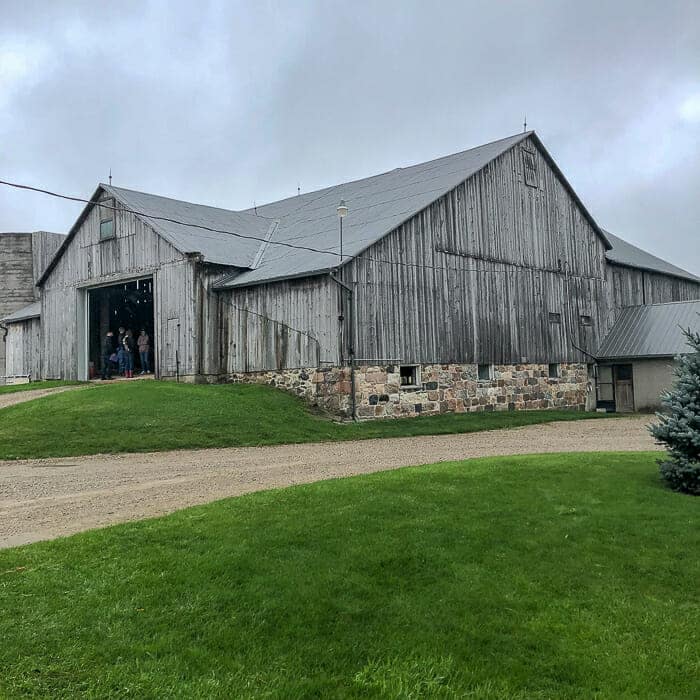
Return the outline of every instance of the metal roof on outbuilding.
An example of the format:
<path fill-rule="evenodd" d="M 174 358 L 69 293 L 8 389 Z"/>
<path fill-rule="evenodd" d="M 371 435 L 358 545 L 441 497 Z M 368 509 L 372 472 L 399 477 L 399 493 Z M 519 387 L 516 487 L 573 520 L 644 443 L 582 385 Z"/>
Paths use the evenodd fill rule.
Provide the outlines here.
<path fill-rule="evenodd" d="M 15 323 L 34 318 L 40 317 L 41 313 L 41 303 L 38 301 L 17 310 L 2 320 L 2 323 L 7 324 Z"/>
<path fill-rule="evenodd" d="M 675 356 L 690 351 L 682 329 L 689 329 L 700 332 L 700 300 L 695 301 L 675 302 L 623 308 L 619 317 L 603 341 L 597 353 L 598 359 L 613 359 Z"/>
<path fill-rule="evenodd" d="M 606 230 L 605 233 L 613 248 L 605 253 L 610 262 L 622 265 L 665 274 L 700 283 L 700 278 L 637 247 L 631 244 Z"/>

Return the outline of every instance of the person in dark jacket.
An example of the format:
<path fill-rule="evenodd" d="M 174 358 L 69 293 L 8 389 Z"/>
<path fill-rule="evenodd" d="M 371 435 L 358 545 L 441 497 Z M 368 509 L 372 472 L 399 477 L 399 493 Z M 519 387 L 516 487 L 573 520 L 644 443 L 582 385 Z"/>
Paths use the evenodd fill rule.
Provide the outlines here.
<path fill-rule="evenodd" d="M 118 373 L 123 376 L 125 375 L 125 371 L 126 357 L 124 346 L 125 328 L 120 326 L 118 330 L 117 345 Z"/>
<path fill-rule="evenodd" d="M 101 378 L 104 380 L 108 380 L 112 378 L 113 364 L 111 357 L 113 354 L 115 349 L 114 342 L 114 335 L 112 331 L 108 331 L 103 341 L 101 350 L 102 352 L 102 373 Z"/>
<path fill-rule="evenodd" d="M 123 341 L 124 355 L 124 362 L 125 376 L 128 378 L 133 378 L 135 341 L 132 332 L 129 328 L 124 335 Z"/>

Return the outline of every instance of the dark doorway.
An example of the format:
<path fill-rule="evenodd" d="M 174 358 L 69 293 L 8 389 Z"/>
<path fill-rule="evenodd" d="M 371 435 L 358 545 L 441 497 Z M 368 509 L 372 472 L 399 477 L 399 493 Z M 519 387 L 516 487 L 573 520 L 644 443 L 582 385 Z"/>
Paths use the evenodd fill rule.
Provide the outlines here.
<path fill-rule="evenodd" d="M 616 412 L 634 412 L 634 400 L 633 369 L 631 364 L 615 364 L 613 365 L 599 365 L 597 372 L 597 407 Z"/>
<path fill-rule="evenodd" d="M 88 348 L 90 376 L 96 376 L 101 368 L 101 349 L 102 341 L 109 330 L 113 331 L 116 343 L 119 327 L 131 330 L 136 341 L 142 328 L 148 334 L 150 342 L 149 359 L 151 372 L 154 367 L 155 347 L 153 292 L 153 278 L 147 278 L 89 290 L 88 295 Z M 134 367 L 136 372 L 144 371 L 137 348 L 134 353 Z"/>

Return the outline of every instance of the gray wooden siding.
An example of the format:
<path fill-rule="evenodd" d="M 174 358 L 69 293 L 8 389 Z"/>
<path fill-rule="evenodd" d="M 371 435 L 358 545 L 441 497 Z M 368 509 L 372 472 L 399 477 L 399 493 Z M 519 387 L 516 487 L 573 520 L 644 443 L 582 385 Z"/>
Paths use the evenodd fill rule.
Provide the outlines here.
<path fill-rule="evenodd" d="M 43 375 L 49 377 L 78 378 L 84 360 L 85 329 L 84 322 L 86 288 L 154 275 L 154 314 L 156 366 L 162 376 L 175 376 L 178 361 L 180 375 L 193 375 L 196 368 L 196 322 L 194 271 L 196 261 L 180 253 L 135 216 L 123 211 L 116 212 L 116 238 L 104 241 L 99 240 L 100 209 L 96 206 L 90 212 L 43 285 L 42 299 L 43 349 Z"/>
<path fill-rule="evenodd" d="M 293 280 L 220 292 L 220 370 L 226 373 L 302 367 L 314 367 L 320 364 L 338 364 L 339 334 L 337 285 L 327 276 Z"/>
<path fill-rule="evenodd" d="M 690 281 L 666 275 L 609 263 L 606 270 L 608 293 L 608 304 L 616 309 L 626 306 L 633 306 L 657 303 L 700 299 L 700 284 Z"/>
<path fill-rule="evenodd" d="M 564 362 L 586 361 L 586 356 L 574 348 L 574 344 L 592 353 L 605 323 L 605 245 L 532 142 L 527 147 L 536 154 L 538 188 L 525 185 L 521 148 L 513 149 L 383 239 L 343 270 L 343 278 L 356 288 L 357 318 L 357 356 L 365 358 L 399 358 L 406 362 L 477 363 Z M 550 324 L 548 313 L 560 314 L 560 324 Z M 592 326 L 582 326 L 580 315 L 592 316 Z M 397 264 L 372 261 L 385 259 Z"/>
<path fill-rule="evenodd" d="M 8 325 L 8 331 L 6 341 L 6 347 L 7 355 L 6 360 L 7 376 L 22 376 L 29 375 L 33 378 L 41 378 L 41 328 L 39 319 L 35 318 Z"/>

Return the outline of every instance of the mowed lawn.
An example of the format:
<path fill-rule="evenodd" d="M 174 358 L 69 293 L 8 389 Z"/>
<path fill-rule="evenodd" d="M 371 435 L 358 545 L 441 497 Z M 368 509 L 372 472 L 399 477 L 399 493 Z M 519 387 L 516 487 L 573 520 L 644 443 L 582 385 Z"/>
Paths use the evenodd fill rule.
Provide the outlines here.
<path fill-rule="evenodd" d="M 700 698 L 700 527 L 700 499 L 674 493 L 661 486 L 653 453 L 596 453 L 496 458 L 407 469 L 254 494 L 182 511 L 171 516 L 89 532 L 69 538 L 0 552 L 0 695 L 57 698 L 95 697 L 106 698 L 517 698 Z"/>
<path fill-rule="evenodd" d="M 339 423 L 310 412 L 300 399 L 267 386 L 239 385 L 191 385 L 166 382 L 140 381 L 82 388 L 0 410 L 0 459 L 66 456 L 85 454 L 152 451 L 186 448 L 245 446 L 467 432 L 553 421 L 600 417 L 604 414 L 569 411 L 506 412 L 452 415 L 366 422 L 361 424 Z"/>

